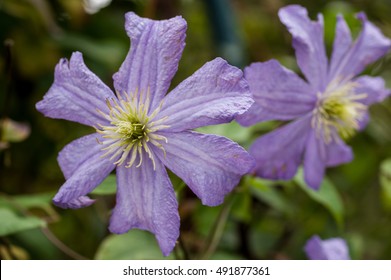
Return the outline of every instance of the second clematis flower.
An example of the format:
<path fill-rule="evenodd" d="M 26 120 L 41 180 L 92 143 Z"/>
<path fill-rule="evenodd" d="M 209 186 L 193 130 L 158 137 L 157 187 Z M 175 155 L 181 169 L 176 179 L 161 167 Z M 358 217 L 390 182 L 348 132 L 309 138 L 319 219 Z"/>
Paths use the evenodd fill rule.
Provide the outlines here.
<path fill-rule="evenodd" d="M 53 200 L 56 205 L 65 208 L 78 208 L 88 206 L 94 202 L 86 195 L 96 187 L 115 169 L 117 180 L 116 205 L 112 213 L 109 228 L 111 232 L 120 234 L 136 228 L 153 232 L 164 255 L 168 255 L 174 247 L 179 234 L 179 220 L 177 199 L 165 167 L 173 171 L 186 183 L 205 205 L 214 206 L 223 202 L 224 196 L 236 186 L 242 176 L 254 166 L 253 158 L 239 145 L 224 137 L 202 134 L 191 130 L 203 126 L 230 122 L 237 115 L 247 110 L 253 102 L 246 82 L 241 71 L 219 58 L 207 63 L 167 95 L 171 80 L 175 73 L 185 44 L 186 22 L 180 17 L 159 21 L 142 18 L 131 12 L 126 14 L 125 28 L 131 40 L 131 48 L 119 71 L 113 76 L 115 93 L 85 66 L 81 53 L 75 52 L 70 60 L 62 59 L 56 67 L 54 83 L 42 100 L 35 107 L 47 117 L 64 119 L 81 123 L 95 128 L 96 132 L 71 142 L 59 153 L 58 161 L 66 180 Z"/>
<path fill-rule="evenodd" d="M 345 240 L 341 238 L 332 238 L 325 240 L 320 239 L 319 235 L 314 235 L 307 241 L 305 245 L 304 250 L 310 260 L 350 260 L 349 249 Z"/>
<path fill-rule="evenodd" d="M 291 121 L 291 122 L 257 139 L 250 148 L 250 153 L 255 157 L 257 165 L 255 171 L 261 177 L 272 179 L 291 179 L 295 174 L 299 165 L 303 163 L 305 180 L 312 189 L 319 189 L 326 168 L 351 161 L 353 157 L 351 148 L 342 141 L 367 125 L 368 119 L 367 107 L 382 100 L 390 94 L 382 78 L 367 76 L 357 77 L 367 65 L 375 61 L 387 53 L 391 45 L 391 41 L 382 35 L 379 29 L 369 22 L 363 12 L 356 15 L 364 27 L 356 40 L 352 40 L 350 31 L 343 17 L 338 15 L 331 59 L 327 59 L 323 35 L 323 18 L 320 14 L 317 21 L 310 20 L 306 9 L 296 4 L 279 9 L 279 18 L 287 27 L 292 36 L 298 65 L 304 75 L 305 80 L 283 66 L 274 59 L 263 63 L 254 63 L 245 69 L 245 77 L 248 81 L 255 102 L 247 112 L 236 119 L 243 125 L 251 125 L 261 121 L 274 120 Z"/>

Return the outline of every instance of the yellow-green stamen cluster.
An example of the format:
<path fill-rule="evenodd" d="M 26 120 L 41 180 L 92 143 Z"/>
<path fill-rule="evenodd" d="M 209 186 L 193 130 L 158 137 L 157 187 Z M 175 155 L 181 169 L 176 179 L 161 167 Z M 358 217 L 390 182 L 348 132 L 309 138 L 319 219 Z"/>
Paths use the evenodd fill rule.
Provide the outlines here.
<path fill-rule="evenodd" d="M 327 144 L 336 138 L 338 135 L 345 139 L 354 135 L 359 128 L 359 123 L 363 118 L 368 107 L 359 101 L 367 97 L 366 93 L 355 93 L 356 85 L 354 82 L 347 82 L 341 85 L 337 82 L 335 82 L 330 84 L 324 93 L 318 95 L 318 101 L 316 107 L 313 111 L 312 125 L 316 130 L 317 136 L 323 138 Z"/>
<path fill-rule="evenodd" d="M 144 150 L 152 161 L 155 170 L 155 161 L 154 156 L 150 148 L 151 144 L 161 149 L 165 152 L 164 148 L 161 142 L 168 142 L 165 137 L 156 133 L 162 129 L 170 127 L 163 124 L 167 117 L 157 120 L 155 118 L 161 108 L 162 103 L 149 115 L 150 103 L 149 90 L 145 97 L 142 93 L 138 94 L 137 92 L 130 97 L 125 93 L 122 95 L 117 92 L 117 98 L 107 99 L 106 103 L 109 109 L 108 115 L 99 110 L 98 111 L 105 119 L 109 121 L 110 125 L 104 125 L 98 124 L 97 132 L 101 134 L 104 141 L 99 141 L 104 147 L 101 149 L 107 152 L 102 156 L 110 156 L 110 160 L 118 159 L 113 163 L 119 166 L 126 162 L 126 167 L 129 168 L 134 164 L 138 155 L 139 161 L 136 167 L 138 167 L 142 164 Z"/>

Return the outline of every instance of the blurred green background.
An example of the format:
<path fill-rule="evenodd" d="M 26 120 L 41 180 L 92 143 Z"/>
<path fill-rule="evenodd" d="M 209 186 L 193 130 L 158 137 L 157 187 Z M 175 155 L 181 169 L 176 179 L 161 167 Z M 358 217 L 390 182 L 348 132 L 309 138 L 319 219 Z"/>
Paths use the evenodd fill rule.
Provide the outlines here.
<path fill-rule="evenodd" d="M 92 196 L 98 200 L 93 206 L 77 210 L 63 210 L 51 205 L 51 198 L 63 183 L 64 179 L 56 160 L 57 154 L 66 144 L 79 137 L 91 133 L 93 129 L 68 121 L 48 119 L 35 110 L 35 105 L 44 95 L 53 81 L 54 67 L 61 57 L 69 57 L 73 51 L 81 51 L 88 67 L 112 88 L 112 75 L 117 71 L 129 48 L 129 40 L 124 30 L 124 13 L 134 11 L 141 16 L 160 20 L 181 14 L 188 23 L 186 47 L 179 65 L 179 70 L 172 83 L 173 87 L 190 75 L 206 62 L 219 55 L 240 68 L 254 61 L 265 61 L 274 57 L 287 67 L 299 72 L 291 45 L 291 37 L 277 17 L 278 8 L 293 3 L 304 5 L 313 19 L 319 13 L 324 13 L 326 45 L 330 48 L 334 35 L 335 15 L 343 13 L 355 35 L 360 31 L 360 24 L 354 17 L 356 12 L 365 11 L 371 21 L 377 25 L 387 37 L 391 37 L 391 0 L 325 1 L 243 0 L 115 0 L 111 1 L 53 0 L 0 0 L 0 120 L 2 129 L 0 135 L 0 259 L 154 259 L 163 257 L 152 234 L 136 230 L 124 235 L 111 235 L 107 229 L 110 211 L 115 203 L 115 178 L 109 177 Z M 307 239 L 314 234 L 327 238 L 339 236 L 347 239 L 352 259 L 391 259 L 391 162 L 386 159 L 391 158 L 391 99 L 370 107 L 371 121 L 365 130 L 348 140 L 355 153 L 354 162 L 327 170 L 327 177 L 319 193 L 308 190 L 299 175 L 289 182 L 272 182 L 247 176 L 220 207 L 205 207 L 178 178 L 170 174 L 178 196 L 181 219 L 181 237 L 177 247 L 169 258 L 262 259 L 306 259 L 303 248 Z M 234 123 L 205 128 L 200 131 L 228 136 L 245 147 L 249 146 L 255 138 L 278 126 L 278 122 L 268 122 L 245 129 Z M 382 76 L 391 88 L 391 54 L 367 68 L 366 74 Z"/>

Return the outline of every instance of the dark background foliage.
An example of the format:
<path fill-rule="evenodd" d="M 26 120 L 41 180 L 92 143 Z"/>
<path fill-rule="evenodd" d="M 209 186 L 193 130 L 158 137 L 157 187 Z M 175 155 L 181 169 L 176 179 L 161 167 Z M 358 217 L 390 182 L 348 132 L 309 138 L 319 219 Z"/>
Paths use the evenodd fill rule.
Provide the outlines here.
<path fill-rule="evenodd" d="M 304 5 L 313 19 L 320 13 L 324 13 L 326 45 L 330 48 L 334 36 L 335 16 L 340 13 L 344 15 L 355 35 L 360 31 L 360 24 L 354 17 L 356 12 L 365 11 L 369 19 L 379 27 L 386 36 L 391 37 L 391 0 L 328 1 L 240 0 L 119 0 L 107 1 L 107 6 L 93 11 L 92 1 L 70 0 L 0 0 L 0 118 L 2 126 L 0 135 L 0 255 L 2 259 L 70 259 L 95 258 L 112 259 L 162 258 L 161 254 L 151 234 L 135 230 L 120 236 L 108 234 L 107 225 L 111 210 L 115 202 L 115 184 L 112 176 L 92 195 L 98 200 L 94 206 L 78 210 L 63 210 L 51 205 L 51 197 L 65 181 L 56 160 L 58 152 L 70 141 L 92 132 L 91 128 L 66 121 L 44 118 L 35 108 L 35 103 L 41 99 L 53 81 L 54 67 L 61 57 L 69 57 L 73 51 L 82 51 L 87 66 L 112 88 L 112 74 L 117 71 L 129 48 L 129 40 L 124 31 L 124 13 L 133 10 L 142 16 L 160 20 L 181 14 L 188 22 L 187 43 L 177 74 L 172 83 L 173 87 L 190 75 L 206 62 L 219 55 L 242 69 L 251 62 L 276 58 L 287 67 L 299 72 L 291 45 L 291 37 L 277 17 L 278 8 L 293 3 Z M 353 162 L 327 171 L 327 178 L 320 193 L 309 191 L 298 175 L 292 182 L 272 182 L 246 176 L 221 207 L 204 207 L 177 177 L 170 173 L 180 202 L 181 238 L 171 258 L 266 259 L 304 259 L 303 245 L 312 234 L 319 234 L 323 239 L 338 236 L 346 238 L 353 259 L 391 259 L 391 165 L 387 160 L 391 155 L 391 99 L 370 107 L 371 121 L 367 128 L 348 141 L 356 154 Z M 257 137 L 281 124 L 276 122 L 269 122 L 245 129 L 234 123 L 206 128 L 201 131 L 228 136 L 246 147 Z M 383 76 L 391 88 L 391 61 L 388 55 L 367 69 L 366 74 Z"/>

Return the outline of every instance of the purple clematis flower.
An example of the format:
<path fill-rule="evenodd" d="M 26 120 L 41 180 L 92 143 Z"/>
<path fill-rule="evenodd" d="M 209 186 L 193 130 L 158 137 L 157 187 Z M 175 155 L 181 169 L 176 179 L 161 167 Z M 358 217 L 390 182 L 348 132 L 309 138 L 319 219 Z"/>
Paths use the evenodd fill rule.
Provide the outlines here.
<path fill-rule="evenodd" d="M 341 238 L 333 238 L 325 240 L 321 240 L 319 236 L 313 235 L 307 242 L 304 249 L 309 259 L 314 260 L 348 260 L 350 259 L 348 247 L 345 240 Z"/>
<path fill-rule="evenodd" d="M 97 132 L 71 142 L 59 153 L 58 161 L 66 180 L 53 200 L 56 205 L 65 208 L 78 208 L 88 206 L 94 202 L 86 195 L 96 187 L 115 169 L 117 178 L 117 190 L 116 205 L 112 213 L 109 228 L 111 232 L 120 234 L 135 228 L 151 231 L 155 236 L 165 257 L 172 251 L 179 234 L 179 220 L 177 200 L 165 166 L 177 174 L 207 206 L 214 206 L 223 202 L 225 196 L 254 165 L 252 157 L 239 145 L 224 137 L 201 134 L 191 130 L 198 127 L 229 122 L 237 115 L 247 110 L 253 102 L 247 83 L 242 76 L 242 72 L 219 57 L 208 63 L 166 95 L 172 78 L 176 72 L 185 43 L 186 21 L 180 17 L 159 21 L 141 18 L 131 12 L 126 14 L 125 28 L 131 40 L 131 48 L 119 71 L 113 76 L 115 93 L 85 66 L 81 52 L 74 53 L 69 61 L 62 59 L 56 67 L 54 83 L 42 100 L 35 107 L 46 116 L 78 122 L 95 128 Z"/>
<path fill-rule="evenodd" d="M 292 36 L 298 64 L 306 79 L 304 80 L 275 60 L 271 60 L 263 63 L 254 63 L 245 69 L 245 77 L 248 81 L 255 102 L 247 112 L 237 118 L 238 122 L 247 126 L 262 121 L 272 120 L 293 121 L 257 139 L 250 148 L 250 152 L 256 160 L 257 164 L 255 171 L 261 178 L 289 180 L 294 176 L 299 165 L 303 162 L 305 181 L 312 189 L 319 189 L 326 168 L 351 161 L 353 157 L 351 149 L 341 140 L 351 136 L 366 125 L 368 121 L 367 107 L 373 103 L 379 102 L 390 94 L 382 78 L 366 76 L 356 77 L 367 65 L 382 57 L 390 49 L 391 41 L 382 35 L 379 29 L 367 21 L 365 14 L 360 12 L 357 17 L 362 21 L 363 27 L 357 39 L 353 41 L 348 27 L 343 17 L 338 15 L 332 55 L 329 62 L 326 53 L 323 38 L 323 19 L 320 14 L 317 21 L 311 21 L 308 17 L 306 9 L 296 4 L 282 8 L 279 12 L 280 19 L 287 27 Z"/>

